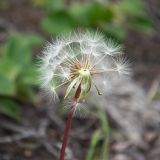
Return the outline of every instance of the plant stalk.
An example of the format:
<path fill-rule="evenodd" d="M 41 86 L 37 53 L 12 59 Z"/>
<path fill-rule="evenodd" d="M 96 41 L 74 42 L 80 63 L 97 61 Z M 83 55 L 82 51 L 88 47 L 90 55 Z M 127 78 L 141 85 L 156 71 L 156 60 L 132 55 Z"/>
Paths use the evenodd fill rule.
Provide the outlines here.
<path fill-rule="evenodd" d="M 69 113 L 68 118 L 66 123 L 66 127 L 64 133 L 63 141 L 60 153 L 60 159 L 58 160 L 64 160 L 65 156 L 65 152 L 67 144 L 70 131 L 71 127 L 72 120 L 73 118 L 76 105 L 78 102 L 81 92 L 81 87 L 80 84 L 76 92 L 74 97 L 74 101 Z"/>

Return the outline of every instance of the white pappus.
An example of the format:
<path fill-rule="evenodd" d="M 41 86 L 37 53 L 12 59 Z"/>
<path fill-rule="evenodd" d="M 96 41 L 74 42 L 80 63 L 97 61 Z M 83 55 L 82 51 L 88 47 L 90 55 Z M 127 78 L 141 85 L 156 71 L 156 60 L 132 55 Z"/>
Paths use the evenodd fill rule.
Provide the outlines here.
<path fill-rule="evenodd" d="M 93 87 L 97 90 L 98 94 L 102 94 L 96 84 L 96 78 L 94 77 L 100 76 L 104 77 L 103 83 L 105 84 L 105 77 L 112 73 L 119 74 L 128 74 L 130 70 L 129 69 L 129 64 L 123 56 L 123 50 L 122 46 L 115 43 L 110 39 L 105 39 L 102 33 L 97 32 L 93 32 L 85 31 L 83 32 L 75 32 L 71 33 L 68 37 L 59 37 L 54 41 L 50 43 L 47 43 L 40 58 L 40 65 L 39 69 L 40 73 L 40 80 L 42 88 L 43 88 L 51 94 L 57 97 L 58 88 L 66 86 L 66 91 L 65 98 L 72 94 L 70 93 L 75 93 L 80 85 L 81 91 L 80 99 L 84 99 L 89 92 L 92 87 Z"/>

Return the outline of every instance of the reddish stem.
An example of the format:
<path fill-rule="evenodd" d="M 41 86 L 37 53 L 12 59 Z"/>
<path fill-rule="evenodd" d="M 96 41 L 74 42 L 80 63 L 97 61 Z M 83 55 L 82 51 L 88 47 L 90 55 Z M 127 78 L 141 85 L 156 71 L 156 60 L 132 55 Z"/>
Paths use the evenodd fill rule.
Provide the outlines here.
<path fill-rule="evenodd" d="M 63 141 L 60 153 L 60 159 L 58 160 L 64 160 L 65 154 L 65 150 L 67 145 L 69 134 L 71 127 L 71 125 L 75 109 L 75 107 L 77 103 L 81 93 L 81 87 L 80 84 L 75 94 L 74 101 L 69 113 L 68 118 L 66 123 L 66 127 L 64 133 Z"/>
<path fill-rule="evenodd" d="M 64 160 L 66 145 L 67 147 L 68 138 L 71 126 L 71 123 L 73 118 L 75 107 L 76 102 L 72 107 L 69 113 L 67 122 L 66 123 L 66 127 L 64 133 L 63 142 L 62 147 L 60 153 L 60 160 Z"/>

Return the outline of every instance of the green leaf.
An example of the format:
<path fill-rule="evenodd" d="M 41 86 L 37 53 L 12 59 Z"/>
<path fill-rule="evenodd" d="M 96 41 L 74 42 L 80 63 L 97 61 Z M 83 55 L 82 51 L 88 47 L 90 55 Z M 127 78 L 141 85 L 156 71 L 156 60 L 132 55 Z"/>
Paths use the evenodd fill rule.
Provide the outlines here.
<path fill-rule="evenodd" d="M 42 38 L 38 36 L 34 35 L 22 35 L 18 34 L 14 33 L 16 34 L 11 35 L 7 41 L 5 48 L 6 50 L 4 55 L 22 67 L 27 67 L 25 66 L 32 62 L 32 58 L 31 51 L 33 45 L 38 45 L 42 43 Z"/>
<path fill-rule="evenodd" d="M 18 98 L 24 101 L 29 101 L 35 103 L 36 99 L 36 96 L 34 91 L 32 87 L 38 85 L 38 80 L 37 82 L 38 77 L 37 68 L 35 64 L 32 64 L 22 73 L 21 74 L 17 81 L 17 97 L 20 97 Z"/>
<path fill-rule="evenodd" d="M 52 12 L 53 11 L 58 11 L 63 9 L 64 7 L 64 0 L 57 0 L 59 1 L 55 0 L 44 0 L 46 4 L 46 9 L 47 7 L 48 11 Z"/>
<path fill-rule="evenodd" d="M 88 153 L 87 152 L 86 160 L 93 160 L 93 156 L 95 151 L 95 148 L 100 138 L 100 132 L 101 134 L 100 130 L 96 130 L 93 135 L 91 139 L 91 141 Z"/>
<path fill-rule="evenodd" d="M 12 59 L 7 58 L 9 57 L 5 57 L 1 59 L 0 62 L 0 76 L 3 76 L 10 80 L 14 81 L 17 77 L 17 76 L 21 71 L 21 67 L 17 64 L 19 63 L 15 63 Z"/>
<path fill-rule="evenodd" d="M 126 30 L 121 26 L 116 24 L 108 23 L 105 23 L 101 24 L 101 26 L 103 30 L 108 37 L 111 37 L 115 39 L 120 41 L 123 40 L 126 34 Z"/>
<path fill-rule="evenodd" d="M 31 48 L 32 47 L 35 45 L 41 45 L 42 44 L 44 40 L 40 35 L 34 34 L 24 34 L 20 35 L 20 40 L 21 40 L 25 41 L 22 43 L 26 43 L 27 46 Z"/>
<path fill-rule="evenodd" d="M 13 61 L 21 66 L 26 65 L 26 64 L 31 62 L 32 58 L 31 59 L 31 54 L 27 52 L 29 52 L 29 50 L 28 46 L 27 46 L 25 41 L 24 41 L 19 37 L 17 35 L 17 38 L 14 34 L 14 36 L 10 37 L 7 42 L 6 47 L 6 54 L 7 58 L 11 59 Z"/>
<path fill-rule="evenodd" d="M 98 111 L 98 116 L 100 120 L 102 129 L 104 133 L 108 136 L 109 136 L 109 127 L 107 118 L 106 113 L 101 110 Z"/>
<path fill-rule="evenodd" d="M 37 82 L 38 76 L 38 69 L 36 65 L 37 64 L 33 64 L 29 65 L 23 73 L 22 72 L 20 78 L 19 76 L 19 81 L 26 85 L 32 85 L 30 86 L 34 85 L 38 85 L 38 80 Z"/>
<path fill-rule="evenodd" d="M 0 75 L 0 95 L 13 96 L 14 96 L 14 95 L 16 91 L 16 86 L 14 82 L 14 81 L 11 80 L 7 78 L 2 75 Z"/>
<path fill-rule="evenodd" d="M 135 0 L 131 2 L 130 0 L 122 0 L 121 3 L 119 3 L 117 4 L 121 12 L 123 12 L 126 16 L 130 15 L 137 16 L 141 16 L 145 15 L 144 4 L 143 0 Z"/>
<path fill-rule="evenodd" d="M 96 25 L 102 22 L 110 22 L 113 16 L 112 12 L 108 7 L 101 4 L 102 3 L 98 3 L 94 2 L 96 3 L 92 3 L 92 5 L 88 13 L 89 16 L 89 20 L 91 24 L 95 24 Z"/>
<path fill-rule="evenodd" d="M 32 55 L 32 46 L 41 44 L 43 40 L 42 38 L 33 34 L 33 35 L 27 34 L 29 35 L 22 34 L 24 35 L 16 34 L 15 33 L 9 37 L 5 45 L 2 50 L 1 49 L 2 55 L 0 61 L 0 94 L 2 95 L 13 96 L 22 100 L 21 97 L 30 97 L 31 93 L 33 95 L 31 92 L 33 83 L 34 85 L 37 78 L 36 68 L 33 62 Z M 23 95 L 19 94 L 20 92 L 21 94 L 23 89 Z"/>
<path fill-rule="evenodd" d="M 76 4 L 72 4 L 69 9 L 68 12 L 69 10 L 70 16 L 71 14 L 73 18 L 77 23 L 78 24 L 86 26 L 90 25 L 88 12 L 89 12 L 91 6 L 90 2 L 89 4 L 85 4 L 81 5 L 78 3 L 74 3 Z"/>
<path fill-rule="evenodd" d="M 108 160 L 108 152 L 109 144 L 110 130 L 108 122 L 107 116 L 105 112 L 101 110 L 98 111 L 98 116 L 100 120 L 101 126 L 101 128 L 105 135 L 105 141 L 104 139 L 101 151 L 101 160 Z"/>
<path fill-rule="evenodd" d="M 151 20 L 147 17 L 138 17 L 140 18 L 133 19 L 129 21 L 129 26 L 134 29 L 136 29 L 142 32 L 152 32 L 153 30 L 153 24 Z"/>
<path fill-rule="evenodd" d="M 64 8 L 64 0 L 32 0 L 33 4 L 36 6 L 44 8 L 47 12 L 59 11 L 60 10 Z"/>
<path fill-rule="evenodd" d="M 22 84 L 24 83 L 20 82 L 17 84 L 17 97 L 22 100 L 22 101 L 35 103 L 36 101 L 36 95 L 33 89 L 30 85 Z"/>
<path fill-rule="evenodd" d="M 109 160 L 108 156 L 109 150 L 108 152 L 109 148 L 108 150 L 109 146 L 109 139 L 106 135 L 105 141 L 104 139 L 102 146 L 101 153 L 100 157 L 102 157 L 99 159 L 104 160 Z"/>
<path fill-rule="evenodd" d="M 81 5 L 83 4 L 76 3 L 70 6 L 72 7 L 69 8 L 69 12 L 72 16 L 77 24 L 80 25 L 86 26 L 97 25 L 101 22 L 107 22 L 111 20 L 113 15 L 112 14 L 111 10 L 106 6 L 102 5 L 103 4 L 96 2 L 92 2 L 94 3 L 88 3 Z"/>
<path fill-rule="evenodd" d="M 5 115 L 17 121 L 18 122 L 22 121 L 21 120 L 20 111 L 17 105 L 14 101 L 10 100 L 6 99 L 8 100 L 2 99 L 0 101 L 0 113 Z"/>
<path fill-rule="evenodd" d="M 73 30 L 74 28 L 74 23 L 71 17 L 68 13 L 64 11 L 59 11 L 61 12 L 56 12 L 49 15 L 45 17 L 44 18 L 42 21 L 42 26 L 46 32 L 48 32 L 50 34 L 56 35 L 61 34 L 65 34 Z"/>

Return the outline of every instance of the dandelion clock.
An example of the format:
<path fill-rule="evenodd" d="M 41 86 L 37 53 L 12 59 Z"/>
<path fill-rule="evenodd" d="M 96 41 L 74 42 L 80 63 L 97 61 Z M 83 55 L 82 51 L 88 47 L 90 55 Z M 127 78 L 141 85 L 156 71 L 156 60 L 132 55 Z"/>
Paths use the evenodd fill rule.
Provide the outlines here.
<path fill-rule="evenodd" d="M 70 109 L 66 126 L 64 133 L 63 142 L 60 154 L 59 160 L 64 160 L 65 151 L 68 139 L 68 135 L 71 127 L 71 122 L 77 106 L 81 100 L 84 100 L 90 93 L 91 88 L 94 88 L 98 95 L 102 94 L 96 81 L 98 79 L 95 77 L 103 77 L 103 84 L 105 84 L 105 78 L 109 75 L 114 73 L 114 75 L 129 74 L 129 65 L 127 61 L 123 58 L 123 54 L 122 47 L 113 42 L 111 39 L 105 39 L 101 33 L 97 32 L 91 32 L 87 31 L 85 32 L 78 32 L 72 33 L 67 37 L 59 37 L 54 41 L 52 43 L 48 43 L 44 49 L 42 56 L 40 58 L 40 69 L 39 67 L 40 75 L 41 87 L 45 90 L 56 99 L 58 98 L 58 94 L 59 88 L 64 87 L 65 91 L 64 99 L 71 98 L 73 99 Z"/>

